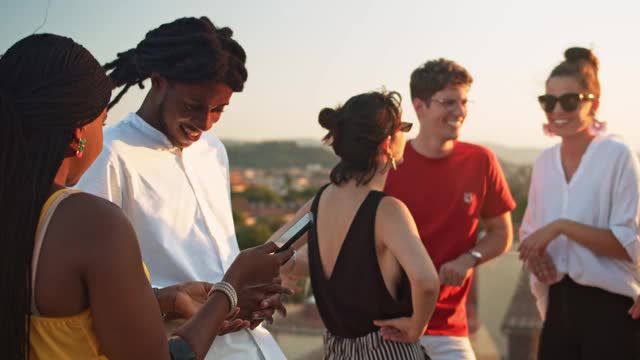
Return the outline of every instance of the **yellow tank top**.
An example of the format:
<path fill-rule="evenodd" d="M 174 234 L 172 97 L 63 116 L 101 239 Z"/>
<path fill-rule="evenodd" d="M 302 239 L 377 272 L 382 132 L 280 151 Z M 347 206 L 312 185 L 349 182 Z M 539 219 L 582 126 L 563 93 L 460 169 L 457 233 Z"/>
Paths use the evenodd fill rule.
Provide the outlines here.
<path fill-rule="evenodd" d="M 30 351 L 31 359 L 108 359 L 105 355 L 101 353 L 93 328 L 90 308 L 76 315 L 56 318 L 39 316 L 35 302 L 35 279 L 37 272 L 37 265 L 42 243 L 46 229 L 57 206 L 66 198 L 77 191 L 69 189 L 63 189 L 54 193 L 46 202 L 41 212 L 34 244 L 34 251 L 32 267 L 32 283 L 34 287 L 32 291 L 30 334 Z M 149 279 L 148 269 L 143 264 L 145 273 Z"/>

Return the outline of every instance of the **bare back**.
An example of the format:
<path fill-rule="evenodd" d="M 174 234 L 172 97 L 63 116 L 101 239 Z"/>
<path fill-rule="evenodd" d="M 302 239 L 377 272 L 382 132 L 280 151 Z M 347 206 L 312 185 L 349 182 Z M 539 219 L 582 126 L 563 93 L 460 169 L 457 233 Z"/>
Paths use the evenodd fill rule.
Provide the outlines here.
<path fill-rule="evenodd" d="M 324 192 L 319 201 L 317 226 L 318 244 L 322 266 L 326 278 L 331 278 L 338 256 L 356 215 L 369 193 L 366 189 L 356 189 L 331 185 Z M 375 225 L 375 244 L 377 259 L 384 282 L 387 289 L 394 299 L 397 299 L 397 289 L 401 280 L 402 270 L 398 261 L 389 250 L 381 237 L 379 228 L 384 219 L 376 216 Z"/>

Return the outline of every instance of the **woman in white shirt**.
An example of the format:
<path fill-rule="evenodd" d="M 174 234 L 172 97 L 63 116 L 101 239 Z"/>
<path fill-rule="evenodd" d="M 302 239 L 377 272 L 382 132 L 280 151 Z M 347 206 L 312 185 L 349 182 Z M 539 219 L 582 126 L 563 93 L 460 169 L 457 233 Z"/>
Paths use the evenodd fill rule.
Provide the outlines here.
<path fill-rule="evenodd" d="M 600 96 L 597 59 L 589 49 L 571 48 L 565 52 L 565 60 L 553 69 L 546 83 L 546 94 L 538 98 L 547 118 L 544 131 L 561 137 L 562 142 L 546 150 L 537 158 L 534 164 L 528 204 L 520 231 L 520 257 L 527 262 L 532 272 L 531 287 L 544 321 L 539 346 L 539 359 L 637 359 L 640 354 L 640 321 L 632 319 L 629 313 L 635 299 L 640 293 L 640 238 L 638 234 L 640 166 L 633 150 L 619 139 L 600 135 L 604 124 L 595 119 Z"/>

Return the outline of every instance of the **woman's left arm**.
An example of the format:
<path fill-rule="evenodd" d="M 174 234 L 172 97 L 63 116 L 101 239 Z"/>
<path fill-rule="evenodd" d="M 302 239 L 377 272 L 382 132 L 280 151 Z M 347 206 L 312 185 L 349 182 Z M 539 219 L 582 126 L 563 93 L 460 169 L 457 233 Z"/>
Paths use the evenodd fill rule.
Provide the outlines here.
<path fill-rule="evenodd" d="M 563 219 L 558 219 L 550 224 L 553 232 L 557 235 L 552 238 L 554 238 L 560 235 L 564 235 L 571 240 L 578 243 L 591 250 L 594 254 L 613 258 L 626 261 L 632 261 L 626 249 L 616 237 L 612 230 L 599 228 L 592 226 L 579 223 L 571 220 Z"/>

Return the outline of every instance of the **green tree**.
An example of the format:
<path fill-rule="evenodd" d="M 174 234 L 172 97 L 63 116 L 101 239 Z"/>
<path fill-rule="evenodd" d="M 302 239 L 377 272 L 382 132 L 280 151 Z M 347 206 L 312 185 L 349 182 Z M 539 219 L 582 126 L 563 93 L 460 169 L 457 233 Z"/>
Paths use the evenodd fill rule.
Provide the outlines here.
<path fill-rule="evenodd" d="M 514 224 L 521 224 L 528 201 L 528 193 L 530 184 L 531 170 L 532 170 L 531 166 L 518 166 L 512 165 L 507 172 L 505 169 L 505 174 L 513 197 L 516 202 L 517 206 L 512 213 L 512 220 Z"/>
<path fill-rule="evenodd" d="M 276 231 L 282 227 L 286 222 L 284 218 L 280 216 L 269 216 L 267 217 L 259 218 L 258 223 L 262 224 L 269 228 L 272 233 Z"/>
<path fill-rule="evenodd" d="M 319 188 L 313 187 L 308 187 L 298 191 L 291 189 L 283 199 L 284 201 L 289 202 L 294 202 L 303 203 L 307 201 L 313 197 L 317 192 Z"/>
<path fill-rule="evenodd" d="M 233 221 L 236 226 L 236 227 L 244 225 L 246 218 L 243 214 L 233 210 L 232 213 Z"/>
<path fill-rule="evenodd" d="M 303 167 L 309 164 L 319 164 L 325 167 L 333 167 L 337 162 L 338 158 L 332 152 L 329 147 L 300 146 L 296 143 L 292 141 L 270 141 L 253 143 L 249 142 L 232 144 L 234 143 L 227 144 L 226 147 L 230 162 L 234 167 L 241 168 L 276 169 L 282 169 L 294 167 Z"/>
<path fill-rule="evenodd" d="M 248 186 L 244 192 L 240 193 L 234 193 L 233 195 L 234 197 L 243 198 L 250 202 L 273 203 L 281 203 L 282 199 L 279 195 L 272 190 L 265 186 L 253 184 Z"/>
<path fill-rule="evenodd" d="M 258 223 L 258 224 L 250 226 L 241 225 L 236 227 L 236 234 L 240 251 L 245 249 L 263 244 L 271 236 L 273 232 L 267 225 Z"/>

